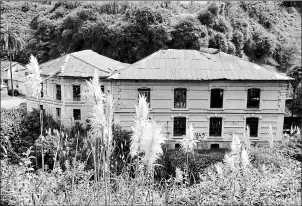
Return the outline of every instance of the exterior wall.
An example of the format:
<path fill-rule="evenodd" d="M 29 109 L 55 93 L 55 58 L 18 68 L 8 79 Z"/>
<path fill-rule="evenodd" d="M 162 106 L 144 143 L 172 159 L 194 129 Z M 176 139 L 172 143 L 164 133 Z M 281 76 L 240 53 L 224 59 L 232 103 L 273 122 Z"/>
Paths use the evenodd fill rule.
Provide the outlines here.
<path fill-rule="evenodd" d="M 81 101 L 73 101 L 73 85 L 80 85 L 81 94 L 83 94 L 88 88 L 86 81 L 86 79 L 82 78 L 62 78 L 54 77 L 56 78 L 51 78 L 43 82 L 43 96 L 41 99 L 41 104 L 46 113 L 52 115 L 54 119 L 62 122 L 62 124 L 68 127 L 74 125 L 73 114 L 73 109 L 81 109 L 81 120 L 79 122 L 85 123 L 89 116 L 92 108 L 85 100 L 84 95 L 81 95 Z M 37 99 L 38 98 L 27 96 L 27 107 L 29 112 L 34 108 L 38 108 L 39 103 Z M 61 84 L 61 100 L 56 100 L 56 84 Z M 58 118 L 56 113 L 56 108 L 61 108 L 61 116 L 62 117 Z"/>
<path fill-rule="evenodd" d="M 258 132 L 258 137 L 253 139 L 255 141 L 263 141 L 268 139 L 269 124 L 272 125 L 276 141 L 281 141 L 284 115 L 286 92 L 286 82 L 270 81 L 265 82 L 218 81 L 191 82 L 151 81 L 112 81 L 112 88 L 116 102 L 115 121 L 125 129 L 130 129 L 133 123 L 133 118 L 135 114 L 135 109 L 134 105 L 137 105 L 138 99 L 138 88 L 146 87 L 151 89 L 151 96 L 150 117 L 163 124 L 163 131 L 167 138 L 172 142 L 180 137 L 173 137 L 173 118 L 179 116 L 186 117 L 187 126 L 192 123 L 199 136 L 199 140 L 210 142 L 219 142 L 221 143 L 230 141 L 233 133 L 241 137 L 243 136 L 245 121 L 247 117 L 259 117 Z M 261 89 L 260 96 L 260 109 L 247 109 L 247 90 L 252 87 Z M 223 109 L 214 109 L 210 108 L 210 95 L 211 89 L 216 87 L 224 89 L 223 102 Z M 174 88 L 187 88 L 187 108 L 178 109 L 174 108 Z M 209 121 L 211 117 L 222 117 L 222 137 L 209 137 Z"/>
<path fill-rule="evenodd" d="M 26 95 L 26 87 L 24 82 L 23 81 L 13 80 L 13 85 L 14 89 L 17 89 L 20 94 Z M 7 83 L 8 89 L 11 89 L 11 80 L 9 79 L 8 78 Z"/>

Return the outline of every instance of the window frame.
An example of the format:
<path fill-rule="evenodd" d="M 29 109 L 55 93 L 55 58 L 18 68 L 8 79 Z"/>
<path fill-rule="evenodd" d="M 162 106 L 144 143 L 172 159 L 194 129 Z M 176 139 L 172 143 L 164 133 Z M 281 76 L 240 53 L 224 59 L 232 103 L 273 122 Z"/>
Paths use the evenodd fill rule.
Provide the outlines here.
<path fill-rule="evenodd" d="M 186 135 L 187 124 L 186 120 L 187 122 L 187 118 L 182 116 L 176 116 L 178 117 L 174 117 L 173 120 L 173 136 L 176 137 L 180 137 Z M 178 121 L 182 121 L 183 124 L 184 122 L 184 126 L 180 128 L 178 128 L 176 127 L 176 123 L 177 119 Z M 181 129 L 185 131 L 180 132 L 176 130 L 178 130 Z"/>
<path fill-rule="evenodd" d="M 56 100 L 62 100 L 62 88 L 60 84 L 56 84 Z M 60 88 L 59 92 L 60 90 L 59 94 L 59 97 L 61 98 L 58 98 L 58 85 Z"/>
<path fill-rule="evenodd" d="M 210 109 L 223 109 L 224 107 L 224 89 L 220 88 L 212 88 L 210 91 Z M 222 98 L 220 98 L 221 103 L 220 105 L 222 106 L 218 107 L 214 107 L 213 102 L 214 102 L 213 99 L 214 101 L 212 93 L 213 92 L 215 91 L 219 91 L 219 96 L 221 91 L 222 93 Z"/>
<path fill-rule="evenodd" d="M 81 85 L 72 85 L 73 97 L 73 101 L 81 101 Z M 75 96 L 75 87 L 78 87 L 79 88 L 79 92 L 78 96 Z"/>
<path fill-rule="evenodd" d="M 175 109 L 183 109 L 187 108 L 187 93 L 188 89 L 186 88 L 174 88 L 174 103 L 173 101 L 174 105 L 173 103 Z M 177 99 L 176 95 L 177 97 L 176 93 L 179 92 L 181 92 L 179 91 L 185 92 L 184 102 L 182 101 L 177 102 Z M 184 103 L 184 106 L 177 106 L 176 107 L 177 103 Z M 179 98 L 182 99 L 184 98 Z"/>
<path fill-rule="evenodd" d="M 146 87 L 142 88 L 139 88 L 137 89 L 138 93 L 138 101 L 139 99 L 139 94 L 140 96 L 141 92 L 145 92 L 148 91 L 149 93 L 149 95 L 147 97 L 144 95 L 146 98 L 146 100 L 149 105 L 150 108 L 151 106 L 151 89 L 149 88 L 144 88 Z M 146 91 L 143 91 L 144 90 Z"/>
<path fill-rule="evenodd" d="M 81 109 L 73 109 L 73 117 L 74 121 L 81 121 L 82 116 L 81 115 Z M 75 119 L 75 111 L 79 111 L 79 118 Z"/>
<path fill-rule="evenodd" d="M 209 137 L 222 137 L 223 127 L 223 118 L 221 117 L 210 117 L 209 120 Z M 212 126 L 212 121 L 215 119 L 220 120 L 220 132 L 218 133 L 221 133 L 217 135 L 215 132 L 213 135 L 213 132 L 214 131 L 211 131 L 215 129 L 212 129 L 211 124 Z"/>
<path fill-rule="evenodd" d="M 245 123 L 246 126 L 249 126 L 250 130 L 250 134 L 249 134 L 251 138 L 259 138 L 259 122 L 260 118 L 256 117 L 247 117 Z M 253 130 L 255 129 L 251 127 L 249 123 L 248 125 L 248 119 L 249 121 L 253 120 L 257 120 L 257 130 L 255 134 L 256 135 L 251 135 L 252 130 Z"/>
<path fill-rule="evenodd" d="M 260 109 L 261 93 L 261 89 L 259 88 L 250 88 L 248 89 L 247 90 L 247 109 Z M 255 92 L 256 91 L 260 92 L 257 94 L 259 95 L 258 98 L 259 98 L 258 100 L 258 104 L 255 108 L 255 106 L 251 106 L 251 98 L 254 98 L 253 97 L 253 96 L 251 97 L 250 97 L 251 90 L 252 92 L 254 89 L 255 91 L 254 90 L 254 94 Z M 254 95 L 255 96 L 257 95 Z"/>

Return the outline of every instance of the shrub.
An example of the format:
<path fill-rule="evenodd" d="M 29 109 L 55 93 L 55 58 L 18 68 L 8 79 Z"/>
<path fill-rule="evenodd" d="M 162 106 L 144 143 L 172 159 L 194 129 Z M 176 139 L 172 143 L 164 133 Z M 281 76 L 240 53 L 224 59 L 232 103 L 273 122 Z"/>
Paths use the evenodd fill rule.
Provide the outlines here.
<path fill-rule="evenodd" d="M 226 20 L 223 16 L 219 16 L 215 23 L 213 27 L 213 29 L 217 31 L 228 35 L 228 36 L 231 35 L 232 31 L 232 27 L 228 20 Z"/>
<path fill-rule="evenodd" d="M 200 24 L 197 19 L 191 16 L 188 16 L 180 21 L 175 27 L 175 29 L 172 33 L 174 37 L 173 42 L 174 40 L 174 47 L 178 49 L 194 49 L 199 50 L 200 47 L 207 47 L 208 43 L 208 41 L 207 36 L 208 36 L 206 27 Z"/>
<path fill-rule="evenodd" d="M 203 26 L 204 25 L 205 25 L 211 28 L 214 26 L 215 22 L 215 16 L 210 12 L 206 9 L 203 9 L 197 12 L 197 18 Z"/>
<path fill-rule="evenodd" d="M 228 41 L 227 44 L 228 48 L 227 53 L 230 54 L 235 55 L 236 53 L 236 48 L 234 44 L 232 43 L 234 42 Z"/>
<path fill-rule="evenodd" d="M 227 52 L 228 48 L 228 45 L 226 35 L 219 32 L 217 32 L 214 36 L 214 38 L 210 38 L 209 41 L 209 46 L 210 48 L 214 48 L 219 49 L 224 52 Z"/>
<path fill-rule="evenodd" d="M 216 150 L 209 150 L 205 155 L 204 152 L 199 153 L 189 154 L 189 172 L 191 176 L 191 181 L 192 183 L 200 181 L 199 180 L 199 173 L 202 173 L 205 169 L 211 165 L 223 160 L 226 150 L 214 151 Z M 158 173 L 162 174 L 161 178 L 166 178 L 170 177 L 175 176 L 175 171 L 176 167 L 181 168 L 182 168 L 183 171 L 186 167 L 186 158 L 185 154 L 181 151 L 173 150 L 175 151 L 171 150 L 166 152 L 166 155 L 158 162 L 163 166 L 158 168 Z"/>

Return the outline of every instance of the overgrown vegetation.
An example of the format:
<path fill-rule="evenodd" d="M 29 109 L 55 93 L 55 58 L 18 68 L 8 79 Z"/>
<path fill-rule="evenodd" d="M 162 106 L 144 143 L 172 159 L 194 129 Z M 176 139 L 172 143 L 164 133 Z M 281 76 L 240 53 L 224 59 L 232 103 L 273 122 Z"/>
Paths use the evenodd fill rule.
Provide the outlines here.
<path fill-rule="evenodd" d="M 274 2 L 270 1 L 264 2 L 224 2 L 220 4 L 216 2 L 209 2 L 205 4 L 194 3 L 184 4 L 177 2 L 86 2 L 50 2 L 42 4 L 38 2 L 4 2 L 2 4 L 2 18 L 19 27 L 27 44 L 26 48 L 15 60 L 25 63 L 30 54 L 34 54 L 42 62 L 58 57 L 65 53 L 87 49 L 91 49 L 101 54 L 123 62 L 133 63 L 160 49 L 170 48 L 187 49 L 198 49 L 202 47 L 218 48 L 225 52 L 241 56 L 262 64 L 267 64 L 280 67 L 283 72 L 292 65 L 300 62 L 301 50 L 300 28 L 301 22 L 300 7 L 297 3 L 290 11 L 287 6 L 281 2 Z"/>

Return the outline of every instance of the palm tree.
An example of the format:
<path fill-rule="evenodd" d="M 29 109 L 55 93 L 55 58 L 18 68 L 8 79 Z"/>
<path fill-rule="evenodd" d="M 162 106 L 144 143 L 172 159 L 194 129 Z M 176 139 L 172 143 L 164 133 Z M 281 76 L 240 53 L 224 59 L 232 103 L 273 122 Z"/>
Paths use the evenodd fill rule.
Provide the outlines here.
<path fill-rule="evenodd" d="M 10 64 L 10 71 L 11 81 L 12 95 L 14 95 L 13 83 L 12 76 L 12 71 L 11 64 L 12 58 L 15 54 L 23 49 L 25 45 L 25 41 L 20 37 L 20 33 L 18 29 L 17 28 L 12 26 L 11 23 L 5 22 L 2 21 L 1 28 L 0 26 L 1 32 L 1 39 L 0 37 L 1 46 L 3 46 L 3 49 L 7 51 L 8 53 Z"/>

